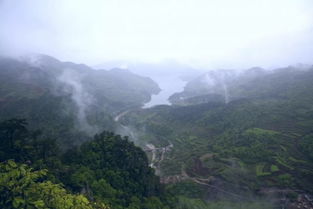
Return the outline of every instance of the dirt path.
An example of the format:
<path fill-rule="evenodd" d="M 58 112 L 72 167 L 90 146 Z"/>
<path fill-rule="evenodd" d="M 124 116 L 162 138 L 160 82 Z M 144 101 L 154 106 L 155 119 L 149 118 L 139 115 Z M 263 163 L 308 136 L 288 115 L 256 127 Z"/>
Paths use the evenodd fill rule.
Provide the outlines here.
<path fill-rule="evenodd" d="M 167 153 L 173 148 L 173 144 L 169 143 L 170 144 L 164 147 L 157 147 L 154 145 L 150 143 L 149 143 L 145 145 L 144 151 L 149 153 L 150 151 L 151 155 L 151 160 L 150 167 L 154 168 L 156 172 L 156 175 L 159 175 L 160 173 L 160 166 L 161 162 L 165 159 L 166 152 Z"/>
<path fill-rule="evenodd" d="M 130 112 L 130 110 L 125 110 L 127 111 L 124 111 L 120 113 L 116 116 L 114 117 L 114 121 L 117 122 L 121 119 L 121 117 L 125 116 L 126 114 Z"/>

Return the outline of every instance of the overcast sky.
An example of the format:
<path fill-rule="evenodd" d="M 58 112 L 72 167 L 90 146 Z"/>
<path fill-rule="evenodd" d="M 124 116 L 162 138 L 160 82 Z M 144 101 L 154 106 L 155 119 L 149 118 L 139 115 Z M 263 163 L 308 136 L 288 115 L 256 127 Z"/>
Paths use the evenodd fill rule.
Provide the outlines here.
<path fill-rule="evenodd" d="M 313 64 L 313 0 L 308 0 L 0 0 L 0 54 L 19 54 L 28 52 L 49 54 L 63 60 L 67 60 L 94 65 L 112 60 L 120 60 L 144 62 L 159 62 L 163 60 L 173 60 L 191 65 L 212 68 L 219 68 L 223 67 L 236 68 L 254 66 L 282 66 L 301 62 Z"/>

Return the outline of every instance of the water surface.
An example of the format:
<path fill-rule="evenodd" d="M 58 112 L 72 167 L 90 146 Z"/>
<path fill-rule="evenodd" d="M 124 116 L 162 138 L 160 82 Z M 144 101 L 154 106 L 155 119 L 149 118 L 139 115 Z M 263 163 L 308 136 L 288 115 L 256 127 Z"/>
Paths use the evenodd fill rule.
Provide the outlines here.
<path fill-rule="evenodd" d="M 168 100 L 169 97 L 174 93 L 183 91 L 186 81 L 184 81 L 177 76 L 161 76 L 159 77 L 152 77 L 153 80 L 158 83 L 159 87 L 161 88 L 161 92 L 160 93 L 156 95 L 152 95 L 152 96 L 151 100 L 147 103 L 145 104 L 143 108 L 147 108 L 152 107 L 156 105 L 164 105 L 162 104 L 170 105 L 170 103 Z"/>

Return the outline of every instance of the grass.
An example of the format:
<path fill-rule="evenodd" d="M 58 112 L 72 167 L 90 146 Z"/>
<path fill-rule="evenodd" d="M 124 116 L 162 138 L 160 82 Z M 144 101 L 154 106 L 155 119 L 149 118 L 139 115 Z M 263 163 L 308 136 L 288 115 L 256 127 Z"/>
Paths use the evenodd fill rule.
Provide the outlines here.
<path fill-rule="evenodd" d="M 288 165 L 286 161 L 284 161 L 281 157 L 277 157 L 275 158 L 276 162 L 285 167 L 291 169 L 289 170 L 294 170 L 294 168 L 292 166 Z"/>
<path fill-rule="evenodd" d="M 176 209 L 266 209 L 270 209 L 274 208 L 272 204 L 268 201 L 262 200 L 256 200 L 240 202 L 222 201 L 214 201 L 206 202 L 199 199 L 192 199 L 183 197 L 179 197 L 179 200 Z"/>
<path fill-rule="evenodd" d="M 259 176 L 264 176 L 271 175 L 271 172 L 264 172 L 265 164 L 260 164 L 256 165 L 256 174 L 259 178 Z"/>
<path fill-rule="evenodd" d="M 307 162 L 303 160 L 299 160 L 294 158 L 290 156 L 288 159 L 293 162 L 297 163 L 301 163 L 306 164 Z"/>
<path fill-rule="evenodd" d="M 278 166 L 274 165 L 271 165 L 271 169 L 270 167 L 271 172 L 275 172 L 279 171 L 279 170 Z"/>

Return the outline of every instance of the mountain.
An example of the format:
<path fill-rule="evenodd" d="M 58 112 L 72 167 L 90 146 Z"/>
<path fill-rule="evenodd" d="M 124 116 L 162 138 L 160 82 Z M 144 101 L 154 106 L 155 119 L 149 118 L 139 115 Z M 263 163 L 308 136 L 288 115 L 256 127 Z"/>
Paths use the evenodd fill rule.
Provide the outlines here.
<path fill-rule="evenodd" d="M 200 70 L 185 64 L 181 64 L 172 60 L 168 60 L 156 63 L 133 62 L 120 60 L 115 61 L 107 62 L 97 66 L 99 68 L 103 67 L 106 68 L 112 68 L 115 66 L 120 66 L 129 70 L 139 75 L 146 76 L 151 78 L 159 84 L 161 91 L 158 95 L 154 95 L 151 101 L 143 107 L 146 108 L 162 104 L 170 104 L 168 98 L 174 93 L 182 91 L 184 86 L 186 82 L 191 80 L 195 78 L 199 75 L 202 75 Z"/>
<path fill-rule="evenodd" d="M 269 71 L 265 71 L 264 69 L 255 67 L 250 69 L 244 70 L 213 70 L 206 73 L 188 82 L 185 87 L 183 92 L 176 93 L 170 96 L 169 100 L 172 104 L 179 105 L 184 105 L 206 103 L 212 101 L 219 101 L 227 103 L 232 100 L 245 97 L 247 93 L 243 86 L 244 85 L 252 81 L 258 77 L 266 75 L 272 73 Z"/>
<path fill-rule="evenodd" d="M 173 197 L 166 192 L 154 172 L 149 166 L 147 157 L 144 152 L 125 137 L 105 131 L 96 135 L 88 141 L 83 143 L 79 146 L 73 146 L 65 151 L 53 139 L 39 138 L 40 132 L 28 129 L 27 121 L 19 119 L 10 119 L 0 123 L 0 207 L 4 209 L 21 208 L 37 208 L 72 209 L 76 208 L 87 209 L 125 209 L 143 208 L 156 209 L 160 208 L 169 209 Z"/>
<path fill-rule="evenodd" d="M 260 208 L 280 207 L 287 204 L 289 209 L 305 203 L 311 205 L 309 198 L 313 191 L 313 160 L 312 156 L 313 148 L 312 144 L 313 122 L 313 67 L 306 68 L 288 67 L 269 71 L 254 69 L 240 73 L 227 71 L 211 72 L 189 83 L 181 95 L 193 96 L 217 94 L 216 98 L 205 101 L 171 106 L 162 106 L 130 112 L 121 119 L 122 123 L 137 130 L 138 144 L 144 148 L 162 181 L 167 184 L 169 189 L 180 195 L 193 199 L 198 198 L 208 201 L 209 205 L 215 203 L 221 206 L 215 208 L 228 208 L 226 201 L 231 201 L 234 209 L 236 203 L 246 204 L 263 200 L 271 205 Z M 223 81 L 229 90 L 229 99 L 226 103 L 223 89 Z M 212 85 L 206 87 L 200 80 L 207 77 L 211 80 Z M 258 208 L 255 206 L 247 205 L 243 208 Z"/>
<path fill-rule="evenodd" d="M 62 62 L 52 57 L 44 55 L 35 55 L 18 59 L 6 58 L 4 57 L 0 58 L 0 120 L 16 117 L 23 118 L 27 118 L 31 127 L 41 129 L 52 138 L 67 138 L 68 143 L 76 142 L 85 137 L 90 136 L 103 130 L 115 130 L 116 126 L 113 117 L 120 112 L 130 108 L 139 107 L 150 100 L 152 94 L 157 94 L 160 90 L 157 84 L 149 78 L 136 75 L 126 70 L 119 69 L 105 70 L 95 70 L 85 65 L 68 62 Z"/>
<path fill-rule="evenodd" d="M 152 63 L 139 62 L 135 62 L 120 60 L 111 61 L 105 62 L 94 67 L 97 69 L 105 68 L 106 69 L 111 69 L 117 66 L 124 69 L 128 69 L 135 73 L 140 75 L 147 76 L 153 79 L 160 77 L 178 77 L 185 81 L 189 81 L 195 78 L 202 73 L 200 70 L 194 67 L 184 64 L 182 64 L 173 60 L 165 60 L 160 62 Z"/>
<path fill-rule="evenodd" d="M 139 108 L 150 99 L 152 94 L 157 94 L 160 90 L 157 84 L 149 78 L 136 75 L 126 70 L 119 69 L 105 70 L 95 70 L 85 65 L 68 62 L 62 62 L 54 58 L 44 55 L 38 55 L 17 59 L 0 57 L 0 207 L 5 209 L 18 208 L 52 208 L 61 209 L 82 208 L 107 209 L 111 208 L 120 209 L 126 208 L 130 209 L 141 208 L 157 209 L 162 208 L 168 209 L 172 206 L 173 196 L 167 194 L 153 170 L 149 165 L 147 156 L 144 152 L 126 137 L 114 134 L 112 131 L 119 129 L 120 125 L 113 118 L 122 112 L 134 108 Z"/>
<path fill-rule="evenodd" d="M 182 92 L 173 95 L 171 99 L 172 105 L 159 105 L 152 108 L 141 108 L 150 98 L 152 94 L 157 94 L 160 90 L 157 84 L 147 77 L 138 76 L 125 69 L 95 70 L 85 65 L 68 62 L 62 62 L 46 55 L 21 58 L 22 59 L 0 58 L 0 121 L 0 181 L 0 206 L 4 208 L 19 208 L 28 206 L 62 208 L 62 204 L 69 208 L 74 207 L 86 208 L 171 209 L 221 209 L 225 208 L 238 209 L 304 208 L 313 206 L 312 196 L 313 192 L 313 106 L 313 66 L 293 66 L 269 71 L 259 68 L 238 71 L 228 70 L 211 71 L 189 81 Z M 113 131 L 131 137 L 122 137 L 111 132 Z M 22 186 L 20 190 L 11 189 Z"/>

